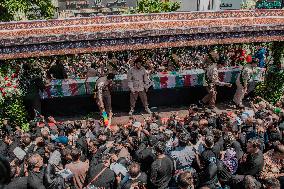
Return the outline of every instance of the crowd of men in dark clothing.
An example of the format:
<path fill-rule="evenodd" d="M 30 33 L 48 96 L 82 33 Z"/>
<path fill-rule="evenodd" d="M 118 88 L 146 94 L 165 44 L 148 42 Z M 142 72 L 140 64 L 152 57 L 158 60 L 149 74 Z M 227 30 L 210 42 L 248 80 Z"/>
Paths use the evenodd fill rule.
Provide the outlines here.
<path fill-rule="evenodd" d="M 12 128 L 6 120 L 0 134 L 0 177 L 1 187 L 7 189 L 45 189 L 61 189 L 102 188 L 111 189 L 115 188 L 124 189 L 165 189 L 169 188 L 190 189 L 198 188 L 221 189 L 232 189 L 236 188 L 255 189 L 265 188 L 270 189 L 278 189 L 283 188 L 284 164 L 284 145 L 283 141 L 284 125 L 283 102 L 278 103 L 277 111 L 265 101 L 258 102 L 254 101 L 249 109 L 243 109 L 232 112 L 228 111 L 221 113 L 193 105 L 189 107 L 188 115 L 183 119 L 174 114 L 168 118 L 161 118 L 158 113 L 154 113 L 142 122 L 138 122 L 130 116 L 128 124 L 105 127 L 102 120 L 89 119 L 85 121 L 65 122 L 57 122 L 51 117 L 46 118 L 41 116 L 30 122 L 30 132 L 23 132 L 18 128 Z"/>

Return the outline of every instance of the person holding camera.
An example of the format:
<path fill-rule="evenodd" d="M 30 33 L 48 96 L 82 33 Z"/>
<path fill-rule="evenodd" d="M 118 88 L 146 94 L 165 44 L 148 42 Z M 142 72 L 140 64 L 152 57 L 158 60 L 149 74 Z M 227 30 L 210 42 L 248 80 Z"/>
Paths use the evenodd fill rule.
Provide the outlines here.
<path fill-rule="evenodd" d="M 127 181 L 122 181 L 121 184 L 121 189 L 129 189 L 133 188 L 142 189 L 146 188 L 147 180 L 147 175 L 143 172 L 141 172 L 139 164 L 134 162 L 128 168 L 128 175 L 126 177 L 128 178 L 124 179 Z"/>
<path fill-rule="evenodd" d="M 88 175 L 86 179 L 85 185 L 86 187 L 85 188 L 89 189 L 102 187 L 103 188 L 114 189 L 115 187 L 115 173 L 110 168 L 111 161 L 109 156 L 104 156 L 102 159 L 101 163 L 100 163 L 97 165 L 89 168 L 92 168 L 88 170 Z"/>
<path fill-rule="evenodd" d="M 168 188 L 169 183 L 172 177 L 172 176 L 174 169 L 174 164 L 172 160 L 166 155 L 165 154 L 165 145 L 163 142 L 159 141 L 154 147 L 154 150 L 157 157 L 157 159 L 152 163 L 151 168 L 150 174 L 151 188 L 161 189 L 165 189 Z"/>

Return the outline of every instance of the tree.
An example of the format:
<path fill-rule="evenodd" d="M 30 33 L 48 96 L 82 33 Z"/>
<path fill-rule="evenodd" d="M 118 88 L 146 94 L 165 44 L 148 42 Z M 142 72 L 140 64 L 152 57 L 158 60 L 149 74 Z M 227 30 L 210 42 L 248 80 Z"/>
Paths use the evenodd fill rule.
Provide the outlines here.
<path fill-rule="evenodd" d="M 26 20 L 27 19 L 31 20 L 34 19 L 48 19 L 53 18 L 55 8 L 52 3 L 52 0 L 0 0 L 0 21 Z"/>
<path fill-rule="evenodd" d="M 280 68 L 282 63 L 283 65 L 284 46 L 283 42 L 273 42 L 272 49 L 273 64 L 269 65 L 268 64 L 267 72 L 264 83 L 259 83 L 257 87 L 256 88 L 256 94 L 264 98 L 268 101 L 274 104 L 281 99 L 282 96 L 284 91 L 284 70 Z"/>
<path fill-rule="evenodd" d="M 164 2 L 160 0 L 139 0 L 137 3 L 137 7 L 134 11 L 133 13 L 156 13 L 169 12 L 173 12 L 179 9 L 180 7 L 180 3 L 176 2 L 172 2 L 168 1 Z"/>

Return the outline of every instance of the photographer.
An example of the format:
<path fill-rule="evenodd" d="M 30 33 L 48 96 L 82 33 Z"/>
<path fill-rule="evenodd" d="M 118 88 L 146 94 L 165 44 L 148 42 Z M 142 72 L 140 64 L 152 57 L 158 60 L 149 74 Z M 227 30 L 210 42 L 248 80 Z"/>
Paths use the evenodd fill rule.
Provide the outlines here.
<path fill-rule="evenodd" d="M 110 189 L 114 189 L 115 187 L 115 173 L 109 168 L 110 166 L 110 158 L 109 156 L 105 156 L 102 158 L 102 162 L 95 166 L 89 168 L 88 173 L 86 180 L 86 188 L 99 187 L 107 188 Z"/>
<path fill-rule="evenodd" d="M 165 189 L 167 188 L 170 181 L 171 180 L 174 169 L 174 165 L 172 160 L 166 155 L 165 154 L 165 145 L 163 142 L 159 142 L 154 146 L 154 150 L 157 157 L 157 159 L 152 163 L 151 168 L 150 174 L 151 188 L 160 189 Z"/>
<path fill-rule="evenodd" d="M 125 179 L 126 181 L 123 180 L 121 183 L 121 189 L 130 189 L 136 187 L 138 187 L 138 189 L 141 189 L 146 186 L 147 182 L 147 175 L 143 172 L 141 172 L 140 167 L 141 166 L 137 163 L 132 163 L 128 168 L 128 174 Z"/>

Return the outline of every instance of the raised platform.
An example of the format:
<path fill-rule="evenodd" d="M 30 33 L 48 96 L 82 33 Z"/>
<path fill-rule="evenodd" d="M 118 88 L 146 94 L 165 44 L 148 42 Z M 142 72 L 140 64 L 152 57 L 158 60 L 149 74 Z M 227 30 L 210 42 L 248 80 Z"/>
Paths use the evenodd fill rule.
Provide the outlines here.
<path fill-rule="evenodd" d="M 97 106 L 91 95 L 87 95 L 83 96 L 79 96 L 59 98 L 46 99 L 42 100 L 42 111 L 44 115 L 61 116 L 69 116 L 74 117 L 81 115 L 86 115 L 92 112 L 98 112 Z M 204 87 L 196 86 L 197 87 L 183 88 L 167 89 L 153 90 L 148 92 L 149 103 L 151 107 L 178 107 L 187 106 L 193 103 L 196 103 L 206 95 L 206 91 Z M 123 112 L 127 113 L 129 110 L 129 92 L 114 92 L 112 95 L 112 104 L 114 113 L 119 112 L 119 113 Z M 225 87 L 218 87 L 218 94 L 217 101 L 220 102 L 228 101 L 232 100 L 236 87 L 229 88 Z M 137 107 L 137 111 L 143 113 L 142 103 L 138 99 Z"/>

